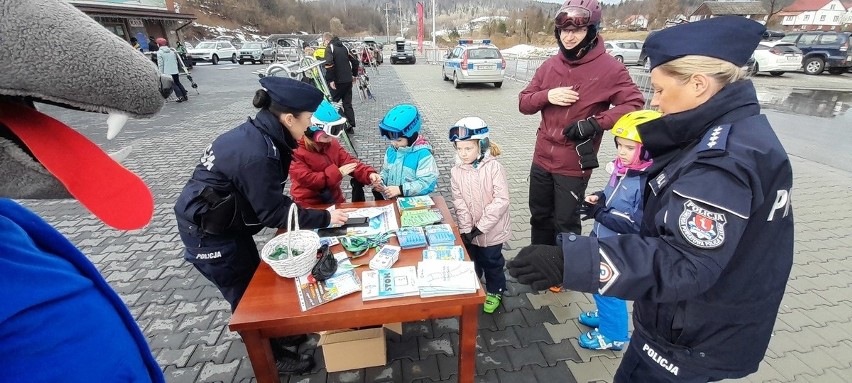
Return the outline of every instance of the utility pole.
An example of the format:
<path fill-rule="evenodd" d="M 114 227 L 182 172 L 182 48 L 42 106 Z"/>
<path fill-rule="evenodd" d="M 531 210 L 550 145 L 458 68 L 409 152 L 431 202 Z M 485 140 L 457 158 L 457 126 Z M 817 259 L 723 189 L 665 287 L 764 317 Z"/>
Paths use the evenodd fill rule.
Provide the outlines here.
<path fill-rule="evenodd" d="M 386 24 L 386 33 L 387 43 L 390 44 L 389 29 L 389 18 L 388 11 L 389 13 L 390 3 L 386 2 L 385 6 Z"/>
<path fill-rule="evenodd" d="M 398 14 L 400 33 L 400 37 L 404 37 L 403 28 L 402 17 L 402 13 L 401 0 L 398 0 Z"/>
<path fill-rule="evenodd" d="M 436 10 L 436 0 L 432 0 L 432 49 L 436 48 L 436 19 L 437 15 Z"/>

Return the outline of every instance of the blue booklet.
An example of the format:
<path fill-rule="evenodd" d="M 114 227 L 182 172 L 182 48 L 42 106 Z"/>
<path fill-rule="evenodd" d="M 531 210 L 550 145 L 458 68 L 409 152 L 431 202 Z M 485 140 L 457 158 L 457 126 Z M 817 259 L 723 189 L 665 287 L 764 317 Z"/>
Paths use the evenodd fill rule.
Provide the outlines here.
<path fill-rule="evenodd" d="M 402 249 L 408 249 L 427 246 L 427 239 L 423 228 L 419 227 L 404 227 L 397 230 L 397 238 Z"/>
<path fill-rule="evenodd" d="M 430 246 L 445 245 L 449 246 L 454 245 L 456 239 L 452 229 L 449 224 L 440 224 L 438 225 L 432 225 L 424 227 L 424 230 Z"/>
<path fill-rule="evenodd" d="M 452 246 L 430 246 L 422 252 L 422 257 L 424 261 L 429 260 L 447 260 L 464 261 L 464 250 L 461 246 L 456 245 Z"/>

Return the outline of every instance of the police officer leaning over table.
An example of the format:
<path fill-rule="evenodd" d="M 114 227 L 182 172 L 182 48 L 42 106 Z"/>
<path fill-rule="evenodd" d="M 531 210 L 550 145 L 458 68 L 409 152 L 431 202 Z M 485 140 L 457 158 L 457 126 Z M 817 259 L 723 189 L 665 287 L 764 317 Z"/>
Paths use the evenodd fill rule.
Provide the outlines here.
<path fill-rule="evenodd" d="M 260 109 L 254 118 L 219 136 L 206 149 L 193 173 L 176 202 L 175 207 L 180 237 L 186 247 L 184 257 L 209 280 L 214 283 L 231 306 L 235 310 L 260 262 L 258 251 L 253 236 L 265 227 L 278 228 L 285 227 L 289 208 L 294 203 L 284 192 L 283 187 L 287 178 L 293 150 L 297 149 L 297 142 L 311 124 L 311 117 L 323 98 L 323 94 L 315 87 L 289 78 L 267 77 L 259 80 L 264 89 L 256 91 L 253 104 Z M 313 366 L 312 358 L 290 352 L 283 347 L 296 345 L 304 340 L 304 336 L 273 340 L 272 345 L 276 355 L 279 372 L 305 372 Z M 321 228 L 345 222 L 350 209 L 338 209 L 333 212 L 300 208 L 298 218 L 301 228 Z"/>
<path fill-rule="evenodd" d="M 790 201 L 792 171 L 788 156 L 760 109 L 753 84 L 740 69 L 754 51 L 765 28 L 758 23 L 742 17 L 718 17 L 665 29 L 650 36 L 644 45 L 651 63 L 651 80 L 655 91 L 652 102 L 665 116 L 638 126 L 639 132 L 654 161 L 649 171 L 640 234 L 598 238 L 560 233 L 561 247 L 540 245 L 525 247 L 508 266 L 511 275 L 539 290 L 561 283 L 568 289 L 634 300 L 632 340 L 615 375 L 615 382 L 703 382 L 742 377 L 755 372 L 766 351 L 793 260 L 793 219 Z"/>

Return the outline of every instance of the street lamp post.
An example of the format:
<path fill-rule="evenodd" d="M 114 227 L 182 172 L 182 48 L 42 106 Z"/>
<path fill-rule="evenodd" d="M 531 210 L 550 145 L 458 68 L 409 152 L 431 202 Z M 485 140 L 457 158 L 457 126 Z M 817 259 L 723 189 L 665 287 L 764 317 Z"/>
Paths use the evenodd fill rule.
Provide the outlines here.
<path fill-rule="evenodd" d="M 436 19 L 437 15 L 436 10 L 436 0 L 432 0 L 432 48 L 435 49 L 436 47 Z"/>

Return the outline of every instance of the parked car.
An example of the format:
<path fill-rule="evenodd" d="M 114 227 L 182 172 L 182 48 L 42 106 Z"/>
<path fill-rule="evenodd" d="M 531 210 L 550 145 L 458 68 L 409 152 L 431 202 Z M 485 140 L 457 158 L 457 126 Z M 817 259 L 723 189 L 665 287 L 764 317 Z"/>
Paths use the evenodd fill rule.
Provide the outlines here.
<path fill-rule="evenodd" d="M 777 41 L 780 42 L 793 44 L 803 52 L 802 64 L 805 74 L 818 75 L 827 69 L 830 74 L 841 74 L 847 72 L 852 66 L 852 58 L 849 51 L 851 32 L 833 32 L 812 31 L 808 32 L 792 32 Z"/>
<path fill-rule="evenodd" d="M 442 66 L 442 78 L 446 81 L 452 80 L 455 87 L 459 88 L 463 83 L 493 83 L 495 87 L 500 88 L 503 83 L 505 72 L 506 62 L 499 49 L 488 40 L 460 40 L 458 45 L 447 55 Z"/>
<path fill-rule="evenodd" d="M 300 60 L 303 56 L 303 47 L 304 41 L 291 35 L 283 35 L 280 34 L 276 35 L 271 35 L 267 38 L 267 42 L 271 44 L 276 48 L 277 54 L 277 58 L 289 61 L 295 61 Z"/>
<path fill-rule="evenodd" d="M 755 62 L 750 67 L 749 73 L 754 74 L 761 72 L 768 72 L 773 76 L 780 76 L 787 72 L 797 71 L 801 67 L 802 63 L 803 55 L 801 50 L 791 43 L 775 42 L 760 42 L 752 56 Z"/>
<path fill-rule="evenodd" d="M 611 40 L 604 43 L 606 51 L 618 61 L 624 63 L 625 65 L 644 64 L 640 59 L 643 45 L 643 41 L 631 40 Z"/>
<path fill-rule="evenodd" d="M 262 65 L 266 60 L 273 64 L 277 59 L 277 52 L 275 48 L 272 44 L 265 42 L 247 42 L 240 48 L 239 57 L 239 62 L 241 65 L 249 61 L 253 64 L 260 62 Z"/>
<path fill-rule="evenodd" d="M 400 62 L 404 62 L 412 64 L 415 64 L 416 62 L 415 52 L 413 46 L 410 42 L 405 41 L 405 39 L 400 37 L 396 39 L 395 44 L 395 51 L 391 54 L 390 58 L 392 64 L 396 64 Z"/>
<path fill-rule="evenodd" d="M 639 60 L 639 64 L 643 66 L 646 70 L 650 70 L 650 63 L 647 57 L 647 54 L 644 48 L 644 43 L 643 41 L 643 46 L 639 49 L 641 49 Z M 650 31 L 646 38 L 646 40 L 655 33 L 661 30 L 662 29 L 656 29 Z"/>
<path fill-rule="evenodd" d="M 229 41 L 203 41 L 193 48 L 187 50 L 187 56 L 194 62 L 210 62 L 215 66 L 221 59 L 230 59 L 232 63 L 237 63 L 237 50 Z"/>

